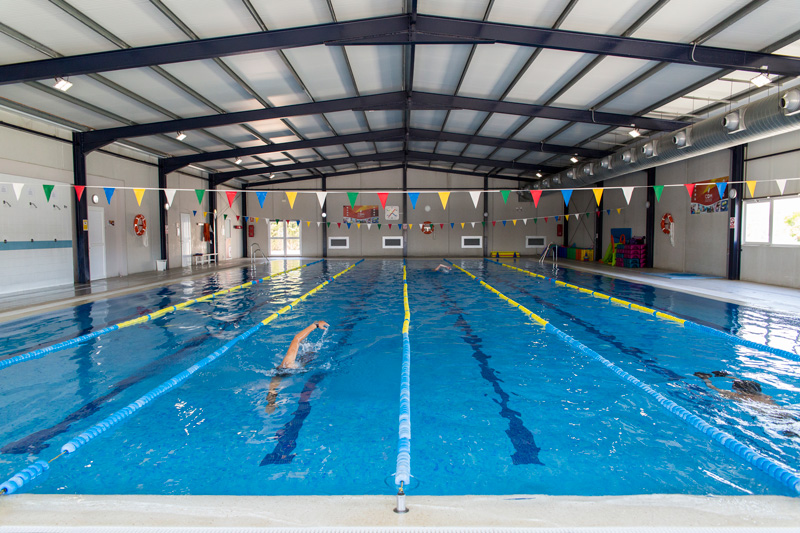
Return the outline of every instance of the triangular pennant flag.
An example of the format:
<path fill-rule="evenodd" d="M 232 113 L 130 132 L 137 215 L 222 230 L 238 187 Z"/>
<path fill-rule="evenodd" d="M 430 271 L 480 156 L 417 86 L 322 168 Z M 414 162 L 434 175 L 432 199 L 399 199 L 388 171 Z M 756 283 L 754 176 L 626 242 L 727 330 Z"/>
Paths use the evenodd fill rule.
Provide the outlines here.
<path fill-rule="evenodd" d="M 536 217 L 534 217 L 533 220 L 535 224 L 538 224 L 538 218 Z"/>
<path fill-rule="evenodd" d="M 360 225 L 362 224 L 358 223 L 357 224 L 357 229 L 360 229 Z"/>
<path fill-rule="evenodd" d="M 470 191 L 469 193 L 473 202 L 475 208 L 477 208 L 481 193 L 481 191 Z"/>
<path fill-rule="evenodd" d="M 146 189 L 136 188 L 134 191 L 137 201 L 138 205 L 141 206 L 141 204 L 145 190 Z"/>
<path fill-rule="evenodd" d="M 236 215 L 236 220 L 238 221 L 240 220 L 240 216 L 238 215 Z"/>
<path fill-rule="evenodd" d="M 21 195 L 22 190 L 25 184 L 21 183 L 14 183 L 12 184 L 16 197 L 16 199 L 19 200 Z"/>
<path fill-rule="evenodd" d="M 337 222 L 337 227 L 339 228 L 341 227 L 341 223 L 339 222 Z"/>
<path fill-rule="evenodd" d="M 440 229 L 443 229 L 444 224 L 442 223 L 440 223 Z"/>
<path fill-rule="evenodd" d="M 75 185 L 77 186 L 74 186 L 78 201 L 80 201 L 82 197 L 82 195 L 85 189 L 85 186 L 80 185 L 82 186 Z"/>
<path fill-rule="evenodd" d="M 246 216 L 243 217 L 245 223 L 247 223 L 249 221 L 250 217 Z"/>
<path fill-rule="evenodd" d="M 571 195 L 573 191 L 569 189 L 562 189 L 562 194 L 564 199 L 565 205 L 568 205 L 570 200 Z"/>
<path fill-rule="evenodd" d="M 236 197 L 237 193 L 236 191 L 227 191 L 225 192 L 229 205 L 229 207 L 232 207 L 232 203 L 233 203 Z"/>
<path fill-rule="evenodd" d="M 454 223 L 451 222 L 450 225 L 452 230 L 454 227 Z"/>
<path fill-rule="evenodd" d="M 197 213 L 197 211 L 195 210 L 193 210 L 193 217 L 195 217 Z"/>
<path fill-rule="evenodd" d="M 607 215 L 610 215 L 611 211 L 609 208 L 608 210 L 606 210 Z"/>
<path fill-rule="evenodd" d="M 115 188 L 111 187 L 104 187 L 104 191 L 107 201 L 108 205 L 110 203 L 115 191 Z"/>
<path fill-rule="evenodd" d="M 571 215 L 565 215 L 566 220 L 568 221 L 569 220 L 569 216 Z"/>
<path fill-rule="evenodd" d="M 539 190 L 531 190 L 530 192 L 534 202 L 535 208 L 538 208 L 538 204 L 543 191 Z"/>
<path fill-rule="evenodd" d="M 351 223 L 349 222 L 345 223 L 347 224 L 347 228 L 350 229 L 351 225 Z"/>
<path fill-rule="evenodd" d="M 617 208 L 617 213 L 620 214 L 621 214 L 621 208 Z"/>
<path fill-rule="evenodd" d="M 576 213 L 575 215 L 576 221 L 579 221 L 580 217 L 580 213 Z"/>
<path fill-rule="evenodd" d="M 630 201 L 634 187 L 630 186 L 626 187 L 622 187 L 622 189 L 626 202 L 626 204 L 630 204 Z"/>
<path fill-rule="evenodd" d="M 464 229 L 465 223 L 463 222 L 461 222 L 461 228 Z"/>
<path fill-rule="evenodd" d="M 595 214 L 599 217 L 600 215 L 600 211 L 598 210 L 596 210 Z"/>
<path fill-rule="evenodd" d="M 693 195 L 694 190 L 695 188 L 695 184 L 691 183 L 689 184 L 685 184 L 685 186 L 690 197 L 690 199 Z"/>
<path fill-rule="evenodd" d="M 383 192 L 385 193 L 377 193 L 380 202 L 383 209 L 384 208 L 385 209 L 388 196 L 388 193 Z"/>
<path fill-rule="evenodd" d="M 506 222 L 508 221 L 504 220 L 502 222 L 504 227 L 506 226 Z"/>
<path fill-rule="evenodd" d="M 398 230 L 402 231 L 405 225 L 402 224 L 398 224 L 397 227 Z"/>
<path fill-rule="evenodd" d="M 296 192 L 292 192 L 288 191 L 285 193 L 286 195 L 290 205 L 290 209 L 293 209 L 293 206 L 298 193 Z"/>
<path fill-rule="evenodd" d="M 323 208 L 326 197 L 328 193 L 323 191 L 324 192 L 316 192 L 316 196 L 317 196 L 320 207 L 321 208 Z"/>
<path fill-rule="evenodd" d="M 388 224 L 389 229 L 391 229 L 392 225 L 393 224 Z"/>
<path fill-rule="evenodd" d="M 196 196 L 199 204 L 203 204 L 202 203 L 204 197 L 205 191 L 204 189 L 195 189 Z"/>
<path fill-rule="evenodd" d="M 372 230 L 371 229 L 372 224 L 371 223 L 367 223 L 367 226 L 368 230 Z"/>
<path fill-rule="evenodd" d="M 54 188 L 54 185 L 48 184 L 43 184 L 43 187 L 46 198 L 49 203 L 52 192 Z"/>
<path fill-rule="evenodd" d="M 223 220 L 226 220 L 228 216 L 227 214 L 223 214 Z"/>
<path fill-rule="evenodd" d="M 486 221 L 482 221 L 481 223 L 484 228 L 486 225 Z"/>
<path fill-rule="evenodd" d="M 523 221 L 524 225 L 528 225 L 527 224 L 528 219 L 527 218 L 523 219 Z"/>
<path fill-rule="evenodd" d="M 501 190 L 501 194 L 503 198 L 504 202 L 504 204 L 507 203 L 507 200 L 509 196 L 510 192 L 509 190 Z"/>
<path fill-rule="evenodd" d="M 775 180 L 775 182 L 779 189 L 781 195 L 785 194 L 784 193 L 785 188 L 787 179 L 777 179 L 779 180 Z"/>
<path fill-rule="evenodd" d="M 415 208 L 419 194 L 418 192 L 408 192 L 408 197 L 411 201 L 412 205 L 412 209 L 416 209 Z"/>
<path fill-rule="evenodd" d="M 409 224 L 409 229 L 413 228 L 413 224 Z"/>
<path fill-rule="evenodd" d="M 167 208 L 173 204 L 174 197 L 176 193 L 176 189 L 164 189 L 165 199 L 166 197 L 168 207 Z"/>
<path fill-rule="evenodd" d="M 597 205 L 599 206 L 600 204 L 604 189 L 602 188 L 593 188 L 592 190 L 594 194 L 596 201 Z"/>
<path fill-rule="evenodd" d="M 664 189 L 663 185 L 659 186 L 653 186 L 654 192 L 655 192 L 656 200 L 660 202 L 660 198 L 662 194 Z"/>
<path fill-rule="evenodd" d="M 447 204 L 450 193 L 451 192 L 439 192 L 438 194 L 440 198 L 443 208 L 444 209 L 446 209 Z"/>
<path fill-rule="evenodd" d="M 727 185 L 727 182 L 716 183 L 718 189 L 720 198 L 723 198 L 724 196 Z"/>
<path fill-rule="evenodd" d="M 560 216 L 559 218 L 559 216 L 555 216 L 555 220 L 558 221 L 559 221 Z"/>
<path fill-rule="evenodd" d="M 747 186 L 751 197 L 754 197 L 755 195 L 756 184 L 757 182 L 753 180 L 747 180 L 746 183 Z"/>
<path fill-rule="evenodd" d="M 316 223 L 318 228 L 321 224 L 321 221 L 317 221 Z"/>
<path fill-rule="evenodd" d="M 265 199 L 267 197 L 268 191 L 260 191 L 256 192 L 257 199 L 261 208 L 263 208 Z"/>
<path fill-rule="evenodd" d="M 477 222 L 471 222 L 472 228 L 474 228 L 476 223 Z"/>
<path fill-rule="evenodd" d="M 359 193 L 357 192 L 347 192 L 347 195 L 352 209 L 354 206 Z"/>
<path fill-rule="evenodd" d="M 326 223 L 328 228 L 330 228 L 331 223 L 329 222 Z"/>
<path fill-rule="evenodd" d="M 307 227 L 311 227 L 310 226 L 311 221 L 307 221 Z"/>
<path fill-rule="evenodd" d="M 382 224 L 378 223 L 377 225 L 379 230 L 381 229 Z"/>
<path fill-rule="evenodd" d="M 546 223 L 548 222 L 548 217 L 544 217 L 545 224 Z"/>
<path fill-rule="evenodd" d="M 255 217 L 255 222 L 258 223 L 259 221 L 259 217 Z"/>
<path fill-rule="evenodd" d="M 496 221 L 492 221 L 492 226 L 495 226 L 496 225 Z"/>

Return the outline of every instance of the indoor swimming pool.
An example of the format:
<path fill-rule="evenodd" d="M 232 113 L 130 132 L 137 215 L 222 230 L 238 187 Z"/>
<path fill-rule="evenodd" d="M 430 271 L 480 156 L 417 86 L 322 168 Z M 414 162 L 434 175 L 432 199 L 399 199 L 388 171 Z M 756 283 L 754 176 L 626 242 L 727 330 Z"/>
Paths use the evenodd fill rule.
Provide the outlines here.
<path fill-rule="evenodd" d="M 403 262 L 399 260 L 338 260 L 274 261 L 267 266 L 223 270 L 211 276 L 0 325 L 0 483 L 39 460 L 50 461 L 49 471 L 20 488 L 19 492 L 56 494 L 257 495 L 394 495 L 403 348 Z M 773 353 L 625 307 L 602 298 L 483 259 L 456 260 L 451 272 L 434 272 L 440 261 L 411 259 L 406 264 L 410 315 L 411 481 L 405 491 L 411 495 L 528 494 L 593 496 L 639 494 L 798 495 L 797 491 L 680 419 L 650 394 L 576 347 L 580 343 L 661 395 L 795 476 L 800 462 L 800 363 L 797 357 L 800 316 L 748 308 L 562 268 L 557 272 L 532 260 L 505 261 L 509 265 L 647 307 L 780 350 Z M 65 444 L 190 368 L 195 370 L 72 453 L 60 455 Z M 711 374 L 710 384 L 731 391 L 732 376 L 758 383 L 771 401 L 741 401 L 710 390 L 696 372 Z M 329 331 L 314 330 L 301 346 L 296 370 L 276 370 L 295 334 L 318 319 L 330 323 Z M 468 272 L 560 330 L 573 344 L 550 332 L 463 271 Z M 152 318 L 72 344 L 69 340 L 147 315 Z M 4 361 L 62 342 L 65 348 L 2 367 Z M 197 298 L 255 280 L 261 281 L 209 299 Z M 192 367 L 214 352 L 220 355 L 204 366 Z"/>

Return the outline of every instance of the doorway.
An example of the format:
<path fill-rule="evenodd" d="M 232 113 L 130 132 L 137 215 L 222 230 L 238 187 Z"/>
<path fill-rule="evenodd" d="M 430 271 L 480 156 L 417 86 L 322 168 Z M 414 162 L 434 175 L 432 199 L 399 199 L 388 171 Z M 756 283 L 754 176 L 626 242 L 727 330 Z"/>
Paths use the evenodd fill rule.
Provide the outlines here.
<path fill-rule="evenodd" d="M 297 221 L 274 220 L 270 222 L 270 245 L 269 249 L 272 256 L 301 256 L 300 240 L 301 228 Z"/>
<path fill-rule="evenodd" d="M 181 248 L 181 266 L 186 267 L 191 266 L 192 247 L 191 230 L 191 219 L 189 213 L 181 213 L 181 232 L 180 236 Z"/>
<path fill-rule="evenodd" d="M 89 250 L 90 280 L 96 280 L 107 278 L 106 269 L 105 225 L 104 208 L 100 207 L 90 206 L 88 208 L 89 232 Z"/>

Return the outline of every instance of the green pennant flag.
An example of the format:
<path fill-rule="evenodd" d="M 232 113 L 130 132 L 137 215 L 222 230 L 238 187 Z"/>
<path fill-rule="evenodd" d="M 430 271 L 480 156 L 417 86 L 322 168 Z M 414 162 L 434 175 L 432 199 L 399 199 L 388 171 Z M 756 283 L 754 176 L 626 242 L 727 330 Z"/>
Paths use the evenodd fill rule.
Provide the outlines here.
<path fill-rule="evenodd" d="M 199 204 L 202 204 L 202 201 L 204 197 L 205 191 L 204 189 L 195 189 L 195 191 L 198 201 Z"/>
<path fill-rule="evenodd" d="M 348 192 L 347 194 L 350 202 L 351 208 L 354 207 L 357 197 L 359 193 L 357 192 Z"/>
<path fill-rule="evenodd" d="M 657 201 L 660 202 L 660 198 L 663 192 L 664 186 L 662 185 L 660 186 L 653 186 L 656 198 Z"/>
<path fill-rule="evenodd" d="M 224 214 L 223 217 L 224 220 L 226 220 L 228 215 L 226 214 Z"/>
<path fill-rule="evenodd" d="M 378 229 L 381 229 L 381 225 L 379 222 L 377 225 Z"/>
<path fill-rule="evenodd" d="M 504 202 L 504 204 L 507 203 L 507 200 L 509 196 L 510 192 L 509 190 L 501 190 L 501 194 L 503 198 Z"/>
<path fill-rule="evenodd" d="M 484 220 L 482 223 L 482 224 L 485 228 L 486 223 Z"/>
<path fill-rule="evenodd" d="M 535 224 L 538 224 L 538 218 L 534 218 L 533 220 Z"/>
<path fill-rule="evenodd" d="M 48 203 L 50 200 L 51 194 L 53 190 L 54 186 L 55 185 L 44 184 L 43 186 L 44 192 L 46 196 Z"/>
<path fill-rule="evenodd" d="M 330 227 L 331 223 L 332 222 L 328 222 L 326 223 L 328 228 Z"/>

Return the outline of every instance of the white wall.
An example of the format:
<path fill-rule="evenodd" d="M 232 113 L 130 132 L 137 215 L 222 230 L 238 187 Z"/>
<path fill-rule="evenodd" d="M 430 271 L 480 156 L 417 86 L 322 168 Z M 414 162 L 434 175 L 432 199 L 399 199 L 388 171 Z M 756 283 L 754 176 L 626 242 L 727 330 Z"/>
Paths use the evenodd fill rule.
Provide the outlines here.
<path fill-rule="evenodd" d="M 207 216 L 209 201 L 207 196 L 211 193 L 206 192 L 203 197 L 202 203 L 198 202 L 195 189 L 207 189 L 207 180 L 200 178 L 171 172 L 167 177 L 168 188 L 183 189 L 176 192 L 167 214 L 167 220 L 168 268 L 180 268 L 182 264 L 182 256 L 181 241 L 178 230 L 181 219 L 181 213 L 188 214 L 191 220 L 191 253 L 211 253 L 211 243 L 202 241 L 203 227 L 197 224 L 210 223 L 213 219 L 213 214 Z"/>
<path fill-rule="evenodd" d="M 611 229 L 631 228 L 633 236 L 640 237 L 646 235 L 647 190 L 643 187 L 647 185 L 646 172 L 637 172 L 632 174 L 609 180 L 605 183 L 605 187 L 634 187 L 629 205 L 626 201 L 622 189 L 612 189 L 604 191 L 603 200 L 605 210 L 611 210 L 610 214 L 602 213 L 603 221 L 603 229 L 601 255 L 605 254 L 611 242 Z M 620 213 L 617 212 L 617 208 L 621 208 Z M 602 259 L 596 256 L 595 260 Z"/>

